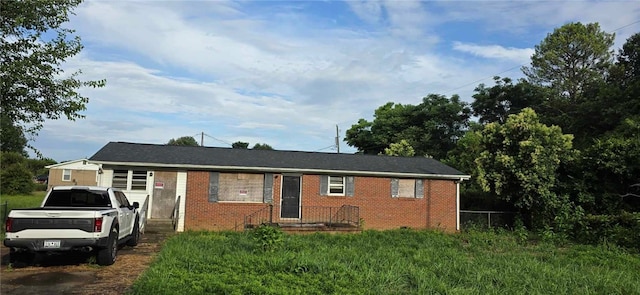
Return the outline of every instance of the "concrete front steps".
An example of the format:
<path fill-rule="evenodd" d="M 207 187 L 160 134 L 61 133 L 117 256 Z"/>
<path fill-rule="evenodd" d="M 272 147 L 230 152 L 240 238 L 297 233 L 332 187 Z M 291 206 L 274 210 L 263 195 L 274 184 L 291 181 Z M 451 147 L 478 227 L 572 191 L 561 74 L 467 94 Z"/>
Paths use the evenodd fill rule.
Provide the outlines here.
<path fill-rule="evenodd" d="M 144 238 L 150 239 L 158 242 L 163 241 L 167 238 L 177 233 L 176 232 L 173 227 L 172 220 L 170 219 L 147 219 L 143 237 Z"/>

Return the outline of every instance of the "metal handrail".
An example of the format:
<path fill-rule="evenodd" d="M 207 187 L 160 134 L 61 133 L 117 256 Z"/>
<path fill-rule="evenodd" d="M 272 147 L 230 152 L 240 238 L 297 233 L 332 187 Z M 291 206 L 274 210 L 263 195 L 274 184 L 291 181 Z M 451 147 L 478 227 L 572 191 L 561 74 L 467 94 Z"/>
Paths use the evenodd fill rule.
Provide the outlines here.
<path fill-rule="evenodd" d="M 314 224 L 319 226 L 334 227 L 359 227 L 360 220 L 359 215 L 359 207 L 350 205 L 344 205 L 340 207 L 312 206 L 302 206 L 298 207 L 298 216 L 293 218 L 281 217 L 281 207 L 269 204 L 257 211 L 244 217 L 244 228 L 252 228 L 264 224 L 275 224 L 279 225 L 296 224 L 302 225 L 307 224 Z"/>
<path fill-rule="evenodd" d="M 151 196 L 147 195 L 143 204 L 139 209 L 139 219 L 140 217 L 139 224 L 139 229 L 141 233 L 144 233 L 146 225 L 147 217 L 147 213 L 149 205 L 149 201 L 150 197 Z"/>
<path fill-rule="evenodd" d="M 173 229 L 176 230 L 179 219 L 179 215 L 180 203 L 181 196 L 178 196 L 174 205 L 173 211 L 171 217 Z"/>

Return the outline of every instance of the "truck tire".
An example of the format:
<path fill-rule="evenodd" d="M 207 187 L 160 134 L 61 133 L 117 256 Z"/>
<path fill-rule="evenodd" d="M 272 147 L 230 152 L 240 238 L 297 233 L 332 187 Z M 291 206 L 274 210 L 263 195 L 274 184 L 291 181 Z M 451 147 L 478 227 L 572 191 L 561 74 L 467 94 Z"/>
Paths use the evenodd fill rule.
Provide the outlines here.
<path fill-rule="evenodd" d="M 96 261 L 98 265 L 106 266 L 111 265 L 116 261 L 118 246 L 118 229 L 114 227 L 111 230 L 110 234 L 108 238 L 107 246 L 105 248 L 99 249 L 96 257 Z"/>
<path fill-rule="evenodd" d="M 126 245 L 129 246 L 133 247 L 137 245 L 138 245 L 140 238 L 139 222 L 139 218 L 136 218 L 135 224 L 130 237 L 128 241 L 127 239 Z"/>

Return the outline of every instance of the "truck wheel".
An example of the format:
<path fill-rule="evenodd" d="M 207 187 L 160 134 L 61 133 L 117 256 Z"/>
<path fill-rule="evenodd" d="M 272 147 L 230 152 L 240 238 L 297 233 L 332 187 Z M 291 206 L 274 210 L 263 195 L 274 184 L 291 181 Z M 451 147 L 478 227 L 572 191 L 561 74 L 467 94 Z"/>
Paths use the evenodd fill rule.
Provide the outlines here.
<path fill-rule="evenodd" d="M 134 247 L 134 246 L 138 245 L 140 238 L 139 224 L 139 220 L 137 218 L 136 221 L 130 237 L 126 244 L 128 246 Z"/>
<path fill-rule="evenodd" d="M 103 266 L 112 265 L 116 260 L 118 245 L 118 231 L 116 228 L 112 228 L 110 234 L 108 238 L 107 246 L 105 248 L 99 249 L 97 255 L 96 260 L 97 264 Z"/>

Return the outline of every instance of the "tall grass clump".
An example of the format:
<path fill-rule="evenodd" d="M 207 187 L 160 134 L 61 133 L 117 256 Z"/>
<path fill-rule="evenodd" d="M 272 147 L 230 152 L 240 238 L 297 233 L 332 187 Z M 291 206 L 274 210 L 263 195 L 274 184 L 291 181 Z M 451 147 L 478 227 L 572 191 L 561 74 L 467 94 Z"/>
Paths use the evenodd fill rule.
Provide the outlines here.
<path fill-rule="evenodd" d="M 254 233 L 224 232 L 188 232 L 173 237 L 167 241 L 157 259 L 132 287 L 131 294 L 434 294 L 438 293 L 471 294 L 522 294 L 526 293 L 547 294 L 640 294 L 640 258 L 619 249 L 585 245 L 556 247 L 547 243 L 524 243 L 513 233 L 500 230 L 467 232 L 456 234 L 447 234 L 436 231 L 397 230 L 385 231 L 367 231 L 357 234 L 336 234 L 282 235 L 282 239 L 272 251 L 262 251 Z"/>

